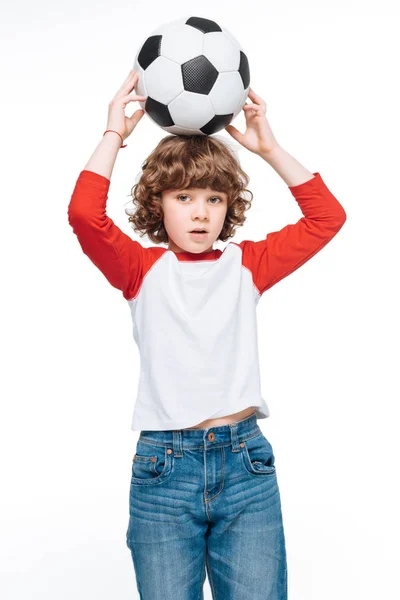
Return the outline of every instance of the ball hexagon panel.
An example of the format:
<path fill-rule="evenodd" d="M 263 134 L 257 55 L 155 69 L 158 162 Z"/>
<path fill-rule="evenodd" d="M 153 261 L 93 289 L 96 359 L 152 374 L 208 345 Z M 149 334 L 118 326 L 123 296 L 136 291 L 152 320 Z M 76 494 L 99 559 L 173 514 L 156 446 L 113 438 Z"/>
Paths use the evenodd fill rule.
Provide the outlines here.
<path fill-rule="evenodd" d="M 168 127 L 164 127 L 164 130 L 169 133 L 177 135 L 203 135 L 202 131 L 195 129 L 181 128 L 175 125 L 174 126 Z"/>
<path fill-rule="evenodd" d="M 240 102 L 244 92 L 241 78 L 238 71 L 234 72 L 220 73 L 218 78 L 208 96 L 214 109 L 215 115 L 234 113 L 239 106 L 239 111 L 244 103 L 241 106 Z"/>
<path fill-rule="evenodd" d="M 204 35 L 203 54 L 219 72 L 238 70 L 240 62 L 240 50 L 237 44 L 222 32 L 223 33 L 211 33 Z"/>
<path fill-rule="evenodd" d="M 236 39 L 234 35 L 224 26 L 223 28 L 222 26 L 222 30 L 225 35 L 226 36 L 235 44 L 237 45 L 240 50 L 242 50 L 242 48 L 240 44 Z"/>
<path fill-rule="evenodd" d="M 215 114 L 212 104 L 208 96 L 203 94 L 193 93 L 189 91 L 185 91 L 167 105 L 174 123 L 176 125 L 182 128 L 199 129 L 212 119 Z"/>
<path fill-rule="evenodd" d="M 182 78 L 181 67 L 175 62 L 168 59 L 161 55 L 145 70 L 145 83 L 148 96 L 160 103 L 168 104 L 181 93 L 184 89 Z"/>
<path fill-rule="evenodd" d="M 181 65 L 191 59 L 202 54 L 204 36 L 201 32 L 186 25 L 178 23 L 178 24 L 170 27 L 163 33 L 161 43 L 161 55 Z M 179 44 L 177 44 L 177 40 L 179 40 Z"/>

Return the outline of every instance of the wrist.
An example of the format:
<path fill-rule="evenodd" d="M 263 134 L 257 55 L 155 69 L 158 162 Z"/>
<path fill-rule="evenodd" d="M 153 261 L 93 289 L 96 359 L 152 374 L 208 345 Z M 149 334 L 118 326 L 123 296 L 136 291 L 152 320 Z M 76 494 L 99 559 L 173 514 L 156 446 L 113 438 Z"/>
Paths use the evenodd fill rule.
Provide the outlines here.
<path fill-rule="evenodd" d="M 302 165 L 297 160 L 281 147 L 280 146 L 275 148 L 271 151 L 262 155 L 264 159 L 282 178 L 289 187 L 297 186 L 313 178 L 314 174 L 307 169 Z"/>
<path fill-rule="evenodd" d="M 259 155 L 263 159 L 268 162 L 272 161 L 283 152 L 283 149 L 279 144 L 275 146 L 270 150 L 264 152 L 260 152 Z"/>
<path fill-rule="evenodd" d="M 116 147 L 122 147 L 120 148 L 126 147 L 126 143 L 124 146 L 124 140 L 121 134 L 116 130 L 111 129 L 107 129 L 103 134 L 103 137 L 109 139 L 113 139 L 115 144 L 118 146 Z"/>

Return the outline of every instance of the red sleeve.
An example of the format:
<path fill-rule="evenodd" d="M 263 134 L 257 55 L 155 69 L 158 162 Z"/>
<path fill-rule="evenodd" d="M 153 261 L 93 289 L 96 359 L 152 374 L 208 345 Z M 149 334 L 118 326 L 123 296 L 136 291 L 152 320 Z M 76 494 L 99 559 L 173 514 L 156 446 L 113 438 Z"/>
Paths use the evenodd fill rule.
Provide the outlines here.
<path fill-rule="evenodd" d="M 261 294 L 297 269 L 323 248 L 338 232 L 346 220 L 346 214 L 343 208 L 324 183 L 318 171 L 314 177 L 300 185 L 289 187 L 304 216 L 296 224 L 290 224 L 278 231 L 269 233 L 262 241 L 242 241 L 239 245 L 242 250 L 242 262 L 251 272 L 253 276 L 253 282 Z"/>
<path fill-rule="evenodd" d="M 132 299 L 141 285 L 143 266 L 143 253 L 144 249 L 137 241 L 133 240 L 118 228 L 106 213 L 106 204 L 110 182 L 108 178 L 91 171 L 83 170 L 80 174 L 76 183 L 68 208 L 68 221 L 77 237 L 83 251 L 104 275 L 112 286 L 122 291 L 125 299 Z"/>

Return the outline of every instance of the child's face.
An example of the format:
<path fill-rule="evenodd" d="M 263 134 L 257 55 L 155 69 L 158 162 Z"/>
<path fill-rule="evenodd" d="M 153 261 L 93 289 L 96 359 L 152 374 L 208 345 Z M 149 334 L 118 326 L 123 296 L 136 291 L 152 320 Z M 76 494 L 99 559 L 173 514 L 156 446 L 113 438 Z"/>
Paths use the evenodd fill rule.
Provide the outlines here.
<path fill-rule="evenodd" d="M 214 191 L 210 188 L 189 188 L 185 190 L 179 189 L 162 191 L 161 198 L 164 214 L 164 225 L 170 240 L 168 249 L 177 252 L 184 252 L 199 253 L 213 251 L 212 245 L 219 235 L 223 226 L 228 206 L 228 197 L 227 193 Z M 205 229 L 207 233 L 201 236 L 197 236 L 190 233 L 195 228 Z"/>

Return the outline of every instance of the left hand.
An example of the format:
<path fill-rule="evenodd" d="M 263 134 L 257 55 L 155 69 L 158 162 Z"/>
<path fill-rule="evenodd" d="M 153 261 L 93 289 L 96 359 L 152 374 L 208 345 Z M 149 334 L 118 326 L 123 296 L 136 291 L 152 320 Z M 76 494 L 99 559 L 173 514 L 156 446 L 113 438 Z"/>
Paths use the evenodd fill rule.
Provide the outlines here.
<path fill-rule="evenodd" d="M 225 128 L 232 137 L 247 149 L 256 154 L 267 154 L 279 146 L 277 141 L 274 136 L 270 126 L 266 118 L 266 104 L 263 99 L 259 96 L 250 87 L 248 97 L 252 100 L 252 103 L 247 103 L 242 107 L 245 112 L 246 124 L 246 130 L 244 134 L 238 131 L 233 125 L 229 125 Z"/>

